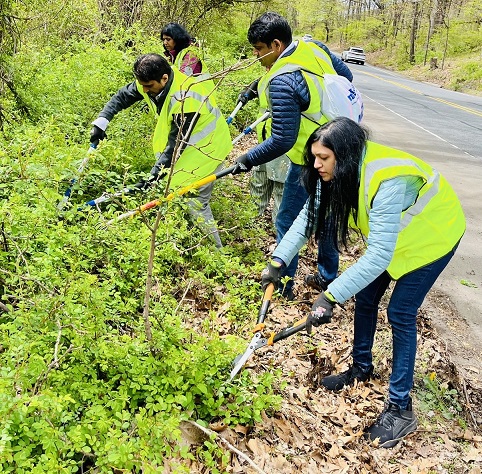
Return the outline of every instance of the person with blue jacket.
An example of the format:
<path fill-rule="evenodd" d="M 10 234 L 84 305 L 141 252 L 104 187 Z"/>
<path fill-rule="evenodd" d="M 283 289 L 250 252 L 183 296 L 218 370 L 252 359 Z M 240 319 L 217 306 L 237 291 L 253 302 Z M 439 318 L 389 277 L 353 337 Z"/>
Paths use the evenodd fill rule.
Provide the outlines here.
<path fill-rule="evenodd" d="M 345 117 L 338 117 L 315 131 L 308 139 L 305 152 L 305 167 L 302 179 L 309 196 L 302 210 L 273 253 L 271 261 L 261 275 L 263 288 L 280 281 L 281 273 L 313 233 L 319 240 L 328 233 L 334 244 L 347 246 L 350 227 L 361 234 L 368 245 L 365 254 L 331 283 L 316 299 L 306 321 L 307 332 L 311 333 L 312 328 L 331 321 L 335 304 L 342 303 L 355 295 L 353 362 L 347 371 L 325 377 L 321 383 L 327 390 L 338 391 L 344 387 L 369 380 L 373 373 L 372 350 L 378 316 L 378 306 L 391 281 L 395 282 L 387 309 L 388 321 L 392 328 L 393 356 L 387 403 L 379 418 L 366 429 L 365 437 L 384 447 L 392 447 L 403 437 L 417 428 L 417 420 L 413 412 L 410 394 L 413 384 L 417 339 L 416 316 L 424 298 L 452 257 L 465 230 L 465 219 L 461 205 L 453 189 L 443 176 L 422 160 L 404 152 L 369 141 L 367 131 L 355 122 Z M 326 229 L 330 222 L 334 223 L 334 230 Z"/>
<path fill-rule="evenodd" d="M 290 166 L 284 185 L 283 194 L 275 224 L 278 243 L 283 237 L 306 202 L 307 194 L 300 182 L 300 176 L 303 169 L 303 148 L 310 134 L 320 125 L 328 120 L 321 112 L 321 92 L 323 88 L 323 73 L 336 74 L 329 56 L 325 51 L 312 43 L 293 42 L 291 29 L 286 19 L 277 13 L 268 12 L 262 15 L 252 23 L 248 31 L 248 40 L 253 46 L 253 51 L 267 71 L 261 78 L 257 86 L 261 116 L 269 109 L 270 118 L 258 128 L 259 145 L 237 158 L 233 174 L 250 171 L 255 165 L 262 165 L 286 154 L 290 160 Z M 337 276 L 339 256 L 337 251 L 329 239 L 323 239 L 319 246 L 319 253 L 323 266 L 323 287 Z M 298 262 L 297 254 L 284 270 L 283 276 L 291 277 L 287 284 L 279 288 L 283 296 L 290 300 L 294 299 L 293 280 Z"/>
<path fill-rule="evenodd" d="M 250 193 L 258 209 L 258 215 L 263 215 L 268 206 L 271 199 L 273 196 L 273 206 L 271 214 L 273 224 L 276 224 L 277 215 L 282 198 L 284 185 L 289 167 L 290 160 L 287 155 L 283 155 L 267 163 L 254 167 L 249 184 L 250 189 Z M 337 74 L 344 77 L 352 83 L 353 75 L 349 67 L 334 54 L 329 49 L 325 44 L 317 40 L 313 40 L 310 35 L 310 40 L 303 37 L 303 41 L 309 41 L 321 48 L 329 55 L 334 69 Z M 324 286 L 324 280 L 320 273 L 323 273 L 324 268 L 321 254 L 318 259 L 320 268 L 315 274 L 306 276 L 305 281 L 308 285 L 320 291 Z M 257 92 L 258 78 L 242 90 L 238 97 L 238 101 L 245 105 L 250 101 L 258 97 Z"/>

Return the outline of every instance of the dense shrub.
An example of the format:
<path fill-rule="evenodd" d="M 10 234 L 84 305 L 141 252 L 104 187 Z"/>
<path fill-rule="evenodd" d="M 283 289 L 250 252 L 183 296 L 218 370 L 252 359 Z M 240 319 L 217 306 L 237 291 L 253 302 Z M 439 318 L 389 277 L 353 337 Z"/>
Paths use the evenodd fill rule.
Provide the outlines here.
<path fill-rule="evenodd" d="M 182 199 L 158 207 L 163 217 L 157 233 L 149 317 L 153 338 L 147 338 L 143 311 L 151 230 L 155 214 L 107 225 L 105 221 L 158 195 L 153 191 L 105 205 L 102 210 L 76 211 L 86 199 L 131 183 L 150 168 L 153 160 L 151 145 L 152 118 L 135 106 L 117 116 L 108 129 L 108 137 L 91 156 L 84 174 L 76 183 L 66 211 L 59 215 L 56 205 L 87 152 L 90 123 L 111 95 L 131 79 L 131 62 L 144 47 L 138 42 L 135 50 L 123 48 L 123 39 L 104 44 L 76 41 L 69 52 L 22 50 L 16 58 L 13 70 L 18 90 L 32 115 L 13 122 L 0 141 L 0 211 L 1 215 L 0 276 L 2 302 L 10 311 L 0 316 L 0 471 L 7 473 L 84 472 L 95 465 L 96 472 L 112 472 L 112 468 L 156 473 L 165 456 L 190 457 L 186 449 L 180 447 L 178 423 L 185 418 L 208 422 L 219 419 L 229 424 L 260 422 L 261 411 L 278 407 L 269 374 L 254 383 L 244 375 L 233 384 L 226 384 L 233 357 L 246 348 L 244 339 L 228 335 L 216 316 L 219 307 L 227 308 L 223 313 L 234 329 L 254 321 L 260 294 L 258 278 L 264 256 L 259 249 L 265 236 L 255 221 L 255 210 L 248 197 L 231 176 L 216 184 L 213 207 L 226 248 L 219 252 L 187 218 Z M 252 81 L 246 70 L 219 89 L 220 103 L 233 110 L 240 84 Z M 152 50 L 156 42 L 146 41 L 145 50 Z M 19 112 L 12 101 L 11 118 Z"/>

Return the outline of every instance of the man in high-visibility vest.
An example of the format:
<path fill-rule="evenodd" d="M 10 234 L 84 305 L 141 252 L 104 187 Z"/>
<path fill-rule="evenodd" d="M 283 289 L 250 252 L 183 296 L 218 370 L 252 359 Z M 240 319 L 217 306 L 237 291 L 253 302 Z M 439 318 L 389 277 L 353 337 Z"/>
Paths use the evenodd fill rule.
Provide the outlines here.
<path fill-rule="evenodd" d="M 315 44 L 301 41 L 293 42 L 291 29 L 286 19 L 277 13 L 268 12 L 262 15 L 251 24 L 248 33 L 248 39 L 254 49 L 254 53 L 267 71 L 257 84 L 261 115 L 268 109 L 272 117 L 257 129 L 260 143 L 236 160 L 237 167 L 232 174 L 250 171 L 254 166 L 269 162 L 285 154 L 290 158 L 290 166 L 284 185 L 283 195 L 276 220 L 277 242 L 280 242 L 301 210 L 308 196 L 301 184 L 300 177 L 303 170 L 303 152 L 307 139 L 316 128 L 328 120 L 321 113 L 321 97 L 323 86 L 323 73 L 336 74 L 329 55 Z M 337 276 L 338 266 L 338 253 L 329 239 L 320 239 L 324 271 L 322 277 L 323 289 Z M 295 277 L 299 257 L 295 256 L 288 267 L 284 269 L 282 276 Z M 285 297 L 290 300 L 294 298 L 293 281 L 291 280 L 280 289 Z"/>
<path fill-rule="evenodd" d="M 151 171 L 149 181 L 139 183 L 139 187 L 147 186 L 164 175 L 170 167 L 174 166 L 171 177 L 170 188 L 175 189 L 188 185 L 219 170 L 224 160 L 232 148 L 231 140 L 228 126 L 216 103 L 209 81 L 199 82 L 171 67 L 165 58 L 155 53 L 151 53 L 139 57 L 134 63 L 133 70 L 136 80 L 120 89 L 109 101 L 94 122 L 91 134 L 91 142 L 95 142 L 106 137 L 105 131 L 109 123 L 117 113 L 144 99 L 148 104 L 151 111 L 158 118 L 152 140 L 156 162 Z M 222 246 L 209 203 L 214 182 L 199 188 L 197 196 L 188 201 L 190 213 L 196 220 L 200 217 L 204 218 L 206 229 L 218 247 Z"/>

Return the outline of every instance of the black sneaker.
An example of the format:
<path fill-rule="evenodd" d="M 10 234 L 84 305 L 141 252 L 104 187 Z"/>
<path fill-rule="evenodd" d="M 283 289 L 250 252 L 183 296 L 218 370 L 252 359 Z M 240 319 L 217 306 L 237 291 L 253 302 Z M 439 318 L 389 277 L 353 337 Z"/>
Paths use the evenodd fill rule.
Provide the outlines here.
<path fill-rule="evenodd" d="M 412 410 L 412 403 L 410 399 L 407 409 L 403 410 L 396 405 L 389 402 L 374 424 L 365 430 L 364 438 L 374 441 L 378 439 L 378 447 L 390 448 L 394 446 L 404 437 L 408 434 L 416 430 L 417 426 L 417 419 Z"/>
<path fill-rule="evenodd" d="M 317 272 L 316 273 L 311 275 L 307 275 L 304 280 L 306 285 L 320 292 L 325 291 L 331 281 L 328 281 Z"/>
<path fill-rule="evenodd" d="M 345 386 L 350 386 L 354 385 L 355 381 L 364 382 L 370 379 L 373 375 L 373 365 L 368 371 L 364 371 L 355 364 L 346 371 L 339 374 L 329 376 L 325 377 L 321 380 L 321 385 L 327 389 L 331 391 L 337 391 L 341 390 Z"/>

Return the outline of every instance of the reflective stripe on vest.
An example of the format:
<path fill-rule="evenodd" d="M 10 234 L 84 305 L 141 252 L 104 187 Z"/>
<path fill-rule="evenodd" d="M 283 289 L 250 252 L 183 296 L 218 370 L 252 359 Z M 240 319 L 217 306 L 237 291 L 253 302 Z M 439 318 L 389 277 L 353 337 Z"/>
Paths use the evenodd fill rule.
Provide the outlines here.
<path fill-rule="evenodd" d="M 211 174 L 224 160 L 232 148 L 229 128 L 218 107 L 214 96 L 208 89 L 205 82 L 198 82 L 193 78 L 185 75 L 172 67 L 174 77 L 166 99 L 159 114 L 149 96 L 142 91 L 142 87 L 138 83 L 138 90 L 150 104 L 151 110 L 154 110 L 158 118 L 153 137 L 153 146 L 154 154 L 163 152 L 167 144 L 174 114 L 179 115 L 187 113 L 194 113 L 198 115 L 193 120 L 194 125 L 186 142 L 181 136 L 181 141 L 187 145 L 175 163 L 170 185 L 172 189 L 184 186 Z"/>
<path fill-rule="evenodd" d="M 357 226 L 366 237 L 369 233 L 369 215 L 372 203 L 382 182 L 396 177 L 411 176 L 422 178 L 424 183 L 415 202 L 402 214 L 395 251 L 387 270 L 392 278 L 397 279 L 410 272 L 435 261 L 448 253 L 461 238 L 465 230 L 465 220 L 460 203 L 454 191 L 444 177 L 426 163 L 410 154 L 368 141 L 365 157 L 362 164 L 358 206 L 359 212 Z"/>
<path fill-rule="evenodd" d="M 209 97 L 204 96 L 192 90 L 186 91 L 179 91 L 174 94 L 169 104 L 168 115 L 173 115 L 172 109 L 178 104 L 184 102 L 187 98 L 191 98 L 200 103 L 200 107 L 205 106 L 210 114 L 214 119 L 201 130 L 196 133 L 192 133 L 186 143 L 190 145 L 194 145 L 211 134 L 216 128 L 218 120 L 220 119 L 224 120 L 219 109 L 211 104 Z"/>
<path fill-rule="evenodd" d="M 272 67 L 260 80 L 258 86 L 259 104 L 259 118 L 269 109 L 268 86 L 273 78 L 283 74 L 300 71 L 308 86 L 310 98 L 308 109 L 302 112 L 301 117 L 300 128 L 296 142 L 292 149 L 286 153 L 290 160 L 296 164 L 303 164 L 303 152 L 307 141 L 312 132 L 328 121 L 322 114 L 321 109 L 323 86 L 323 73 L 336 74 L 328 54 L 313 43 L 298 42 L 292 54 L 285 57 L 281 57 L 274 63 Z M 271 118 L 266 121 L 263 127 L 258 127 L 258 137 L 260 141 L 264 141 L 263 135 L 271 135 Z"/>
<path fill-rule="evenodd" d="M 422 212 L 429 200 L 439 192 L 440 180 L 440 173 L 431 167 L 432 175 L 427 174 L 419 165 L 418 163 L 412 160 L 408 161 L 395 158 L 386 158 L 368 163 L 365 170 L 365 203 L 369 202 L 368 192 L 369 184 L 376 172 L 388 167 L 397 168 L 412 166 L 416 168 L 424 178 L 426 182 L 426 189 L 424 193 L 418 197 L 417 201 L 408 209 L 403 213 L 400 225 L 400 231 L 407 227 L 415 216 Z M 366 212 L 369 212 L 368 207 Z"/>

